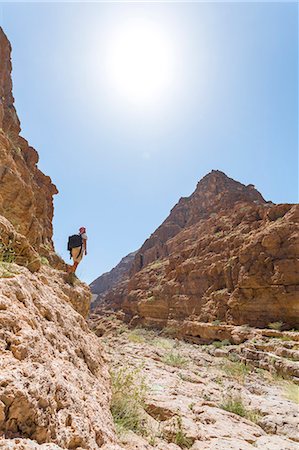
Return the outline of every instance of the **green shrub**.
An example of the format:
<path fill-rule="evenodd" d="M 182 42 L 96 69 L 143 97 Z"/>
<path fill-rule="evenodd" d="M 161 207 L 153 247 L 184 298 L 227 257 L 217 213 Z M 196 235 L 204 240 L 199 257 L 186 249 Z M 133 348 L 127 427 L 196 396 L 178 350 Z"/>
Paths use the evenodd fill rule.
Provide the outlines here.
<path fill-rule="evenodd" d="M 10 241 L 7 245 L 2 242 L 0 242 L 0 262 L 10 263 L 14 263 L 16 258 L 15 251 L 13 248 L 12 241 Z"/>
<path fill-rule="evenodd" d="M 174 327 L 165 327 L 163 330 L 163 334 L 165 334 L 167 336 L 175 336 L 177 333 L 177 329 Z"/>
<path fill-rule="evenodd" d="M 147 388 L 143 378 L 140 377 L 140 370 L 138 369 L 133 370 L 125 367 L 117 370 L 111 371 L 112 395 L 110 408 L 117 430 L 119 433 L 130 430 L 137 433 L 142 434 L 145 432 L 145 426 L 143 417 L 144 409 L 144 404 Z"/>
<path fill-rule="evenodd" d="M 221 321 L 217 319 L 211 322 L 213 324 L 211 325 L 216 325 L 216 326 L 221 324 Z"/>
<path fill-rule="evenodd" d="M 171 366 L 176 367 L 184 367 L 187 363 L 188 362 L 186 358 L 182 357 L 179 353 L 171 352 L 170 352 L 163 356 L 162 361 L 164 363 Z"/>
<path fill-rule="evenodd" d="M 223 409 L 227 411 L 231 412 L 247 419 L 255 423 L 257 423 L 258 422 L 260 418 L 260 414 L 255 410 L 251 410 L 247 409 L 243 402 L 242 398 L 238 395 L 234 396 L 228 396 L 220 406 Z"/>
<path fill-rule="evenodd" d="M 219 348 L 226 346 L 231 345 L 231 342 L 227 339 L 220 341 L 215 341 L 212 343 L 214 347 Z"/>
<path fill-rule="evenodd" d="M 173 437 L 172 436 L 171 442 L 172 442 L 182 448 L 188 448 L 192 447 L 193 443 L 193 439 L 190 438 L 186 436 L 186 434 L 183 429 L 182 422 L 182 418 L 179 416 L 177 419 L 175 426 Z"/>
<path fill-rule="evenodd" d="M 283 323 L 284 322 L 273 322 L 268 324 L 268 328 L 279 331 L 281 330 Z"/>
<path fill-rule="evenodd" d="M 241 362 L 233 362 L 231 361 L 224 364 L 220 367 L 227 375 L 238 380 L 239 381 L 244 381 L 246 376 L 251 372 L 251 368 L 243 363 Z"/>
<path fill-rule="evenodd" d="M 41 258 L 41 264 L 44 265 L 49 265 L 49 261 L 46 257 L 42 256 L 41 256 L 40 260 Z"/>
<path fill-rule="evenodd" d="M 130 342 L 137 343 L 143 343 L 145 342 L 145 338 L 141 335 L 138 334 L 133 331 L 133 332 L 130 333 L 127 337 Z"/>
<path fill-rule="evenodd" d="M 165 338 L 160 337 L 162 338 L 156 338 L 152 341 L 152 345 L 153 345 L 156 347 L 169 350 L 173 348 L 174 347 L 174 343 L 170 340 Z"/>

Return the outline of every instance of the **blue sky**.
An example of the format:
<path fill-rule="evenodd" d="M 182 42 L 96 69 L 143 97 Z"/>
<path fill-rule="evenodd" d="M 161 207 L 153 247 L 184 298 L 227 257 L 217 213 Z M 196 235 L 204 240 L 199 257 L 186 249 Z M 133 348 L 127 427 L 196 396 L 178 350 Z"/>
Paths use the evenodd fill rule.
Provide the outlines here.
<path fill-rule="evenodd" d="M 298 202 L 298 5 L 294 3 L 0 3 L 0 21 L 13 47 L 13 83 L 15 102 L 22 127 L 22 134 L 40 154 L 39 167 L 50 176 L 59 189 L 59 195 L 55 197 L 54 238 L 56 250 L 68 260 L 65 248 L 68 235 L 75 233 L 81 224 L 87 227 L 89 239 L 89 253 L 78 269 L 78 275 L 87 282 L 113 267 L 124 255 L 138 248 L 149 235 L 166 217 L 179 198 L 191 194 L 200 178 L 213 169 L 219 169 L 245 184 L 254 183 L 266 199 L 276 202 Z M 150 23 L 160 31 L 171 47 L 171 60 L 167 82 L 147 105 L 138 99 L 134 104 L 114 86 L 105 70 L 105 56 L 112 40 L 132 17 L 136 23 Z M 146 86 L 151 90 L 151 78 Z"/>

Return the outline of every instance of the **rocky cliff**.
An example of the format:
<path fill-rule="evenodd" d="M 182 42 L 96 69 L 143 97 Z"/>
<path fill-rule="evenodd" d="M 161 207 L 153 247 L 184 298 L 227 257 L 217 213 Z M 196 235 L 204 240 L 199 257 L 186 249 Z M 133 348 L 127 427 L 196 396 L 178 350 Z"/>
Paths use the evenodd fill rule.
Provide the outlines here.
<path fill-rule="evenodd" d="M 0 28 L 0 338 L 0 449 L 56 449 L 117 450 L 115 431 L 109 407 L 110 395 L 110 383 L 104 351 L 97 337 L 89 329 L 85 320 L 89 312 L 91 294 L 88 286 L 76 279 L 72 279 L 63 271 L 65 264 L 54 252 L 52 240 L 53 196 L 58 191 L 49 178 L 37 168 L 38 154 L 20 135 L 20 124 L 13 105 L 10 53 L 10 44 Z"/>
<path fill-rule="evenodd" d="M 15 438 L 24 443 L 24 448 L 39 448 L 37 444 L 52 443 L 58 445 L 52 448 L 74 449 L 76 448 L 91 449 L 105 448 L 105 444 L 110 444 L 106 450 L 113 448 L 116 439 L 109 409 L 110 392 L 108 372 L 101 345 L 95 335 L 90 332 L 84 319 L 76 310 L 86 316 L 88 308 L 89 289 L 80 282 L 74 288 L 64 282 L 63 273 L 46 266 L 33 274 L 23 267 L 14 264 L 9 267 L 10 275 L 0 279 L 0 350 L 1 356 L 0 371 L 1 375 L 0 390 L 0 433 L 3 438 L 0 443 L 6 442 L 7 448 L 19 448 L 15 443 Z"/>
<path fill-rule="evenodd" d="M 105 298 L 108 293 L 112 291 L 115 286 L 119 283 L 127 279 L 129 275 L 136 252 L 133 252 L 123 258 L 117 266 L 116 266 L 109 272 L 104 273 L 90 284 L 91 291 L 96 297 L 92 304 L 92 309 L 96 308 Z"/>
<path fill-rule="evenodd" d="M 37 153 L 20 134 L 20 123 L 14 105 L 14 99 L 12 94 L 11 67 L 10 55 L 11 51 L 10 43 L 0 27 L 0 214 L 8 219 L 19 233 L 25 236 L 33 248 L 38 252 L 47 255 L 53 251 L 52 234 L 53 202 L 53 195 L 58 192 L 51 179 L 40 171 L 37 166 L 39 157 Z"/>
<path fill-rule="evenodd" d="M 143 245 L 134 258 L 129 280 L 123 280 L 110 292 L 106 294 L 105 303 L 115 309 L 122 309 L 130 321 L 156 327 L 176 327 L 180 335 L 202 336 L 203 332 L 201 323 L 217 321 L 238 325 L 245 324 L 262 327 L 276 321 L 283 322 L 285 327 L 297 327 L 299 314 L 299 236 L 298 232 L 299 206 L 286 204 L 276 205 L 265 201 L 253 185 L 245 186 L 229 178 L 223 172 L 213 171 L 198 183 L 196 190 L 190 197 L 181 199 L 164 222 Z"/>

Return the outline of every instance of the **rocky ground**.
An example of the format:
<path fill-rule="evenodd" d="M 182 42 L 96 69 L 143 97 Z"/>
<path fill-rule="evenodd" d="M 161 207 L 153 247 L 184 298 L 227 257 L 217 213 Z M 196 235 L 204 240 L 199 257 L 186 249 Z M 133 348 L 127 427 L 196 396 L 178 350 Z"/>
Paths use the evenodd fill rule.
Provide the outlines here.
<path fill-rule="evenodd" d="M 229 345 L 229 341 L 216 341 L 208 345 L 198 345 L 172 338 L 170 329 L 163 333 L 139 328 L 131 330 L 113 315 L 91 321 L 91 327 L 105 346 L 109 357 L 113 383 L 112 410 L 122 446 L 129 450 L 178 450 L 185 447 L 194 450 L 242 450 L 258 448 L 273 450 L 294 450 L 298 448 L 299 437 L 297 432 L 298 416 L 298 392 L 297 377 L 293 374 L 298 372 L 298 346 L 299 332 L 285 334 L 277 332 L 277 337 L 263 336 L 259 331 L 255 338 L 238 345 Z M 291 362 L 292 369 L 284 371 L 284 379 L 279 373 L 278 368 L 283 366 L 284 359 L 287 368 Z"/>

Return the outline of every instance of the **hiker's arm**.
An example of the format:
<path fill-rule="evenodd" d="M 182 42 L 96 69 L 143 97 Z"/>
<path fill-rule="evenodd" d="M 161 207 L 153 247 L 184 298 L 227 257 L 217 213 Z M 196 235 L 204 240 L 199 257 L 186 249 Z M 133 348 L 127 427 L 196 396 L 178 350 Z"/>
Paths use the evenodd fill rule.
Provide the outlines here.
<path fill-rule="evenodd" d="M 85 255 L 87 255 L 87 240 L 85 239 L 83 239 L 83 244 Z"/>

